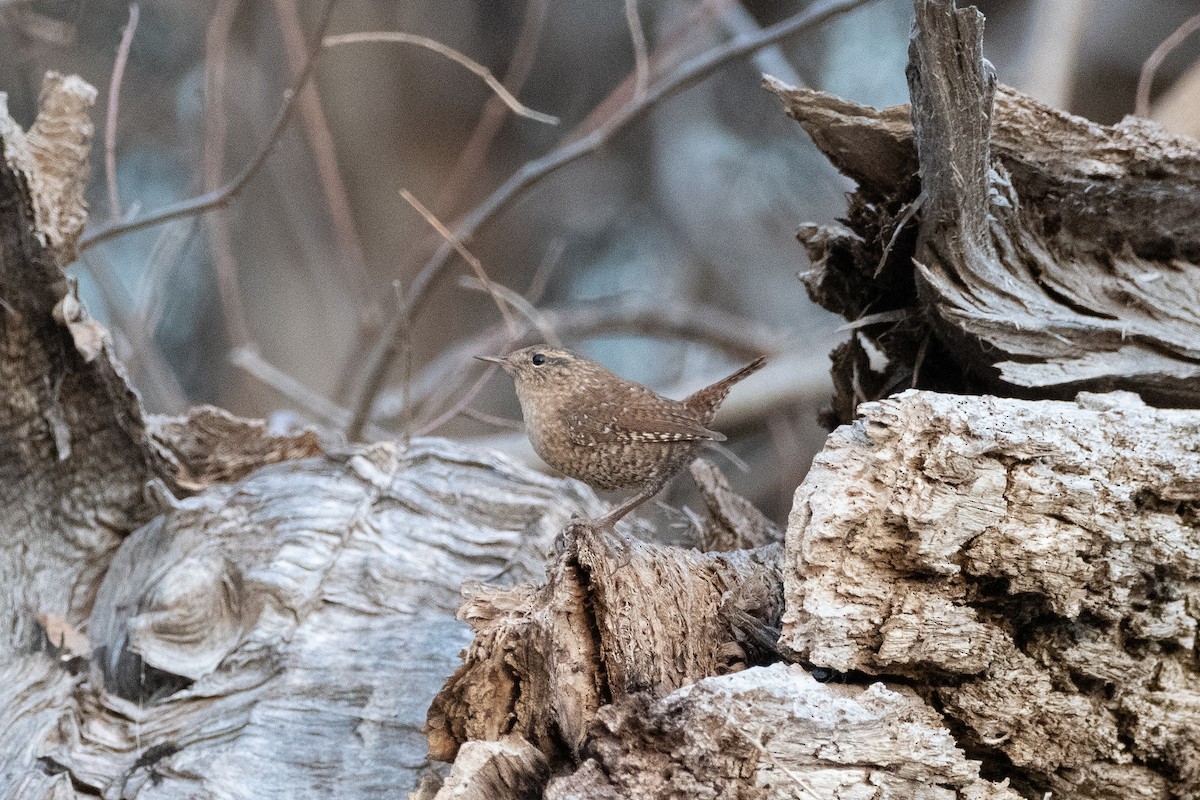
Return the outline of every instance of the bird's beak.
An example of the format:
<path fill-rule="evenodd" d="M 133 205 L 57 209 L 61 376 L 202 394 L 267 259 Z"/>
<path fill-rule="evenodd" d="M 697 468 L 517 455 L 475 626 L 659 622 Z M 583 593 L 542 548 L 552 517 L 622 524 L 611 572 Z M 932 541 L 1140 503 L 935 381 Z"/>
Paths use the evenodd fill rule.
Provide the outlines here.
<path fill-rule="evenodd" d="M 507 372 L 510 371 L 510 364 L 507 359 L 501 357 L 484 355 L 476 355 L 474 358 L 481 361 L 497 364 L 498 365 Z"/>

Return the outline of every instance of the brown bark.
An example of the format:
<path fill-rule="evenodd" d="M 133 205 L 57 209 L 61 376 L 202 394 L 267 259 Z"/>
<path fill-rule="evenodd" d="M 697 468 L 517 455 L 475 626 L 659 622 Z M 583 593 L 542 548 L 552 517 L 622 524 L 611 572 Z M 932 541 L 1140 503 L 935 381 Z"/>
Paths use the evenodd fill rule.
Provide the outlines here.
<path fill-rule="evenodd" d="M 577 754 L 599 708 L 634 693 L 648 692 L 657 698 L 703 677 L 739 669 L 764 658 L 763 641 L 771 648 L 781 612 L 779 545 L 732 553 L 708 554 L 646 544 L 580 523 L 567 530 L 565 549 L 551 569 L 544 587 L 478 588 L 459 613 L 476 631 L 464 664 L 447 683 L 431 707 L 428 730 L 431 757 L 452 761 L 463 742 L 515 733 L 549 755 Z"/>

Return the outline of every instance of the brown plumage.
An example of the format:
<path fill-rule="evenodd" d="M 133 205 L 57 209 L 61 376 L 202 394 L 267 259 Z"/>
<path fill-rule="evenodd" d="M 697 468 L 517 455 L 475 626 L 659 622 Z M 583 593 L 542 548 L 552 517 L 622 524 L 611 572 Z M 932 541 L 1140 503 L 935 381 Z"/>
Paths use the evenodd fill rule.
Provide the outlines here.
<path fill-rule="evenodd" d="M 726 378 L 679 401 L 664 398 L 636 382 L 623 379 L 596 362 L 565 350 L 542 345 L 516 350 L 505 357 L 479 356 L 480 360 L 496 363 L 513 377 L 530 441 L 538 454 L 549 466 L 599 489 L 638 488 L 638 494 L 616 508 L 600 521 L 611 524 L 663 488 L 669 479 L 689 464 L 708 442 L 725 440 L 723 435 L 707 428 L 732 385 L 761 368 L 766 360 L 762 356 Z"/>

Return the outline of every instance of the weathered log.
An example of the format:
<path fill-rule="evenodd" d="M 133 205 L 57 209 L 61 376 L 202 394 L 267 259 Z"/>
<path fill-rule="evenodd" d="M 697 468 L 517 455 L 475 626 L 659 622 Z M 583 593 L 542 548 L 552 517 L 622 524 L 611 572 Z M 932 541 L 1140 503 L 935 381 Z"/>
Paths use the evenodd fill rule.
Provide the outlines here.
<path fill-rule="evenodd" d="M 1082 395 L 1076 403 L 971 398 L 915 392 L 859 407 L 862 420 L 835 432 L 796 496 L 788 531 L 784 644 L 819 666 L 901 677 L 945 713 L 972 754 L 1002 774 L 1062 796 L 1186 797 L 1200 793 L 1200 664 L 1196 651 L 1200 590 L 1200 412 L 1152 410 L 1130 394 Z"/>
<path fill-rule="evenodd" d="M 891 797 L 918 800 L 1019 800 L 1014 791 L 980 778 L 978 763 L 966 759 L 937 713 L 909 690 L 876 683 L 866 687 L 817 683 L 803 668 L 773 665 L 700 681 L 656 702 L 640 694 L 602 709 L 582 754 L 588 759 L 573 774 L 550 781 L 544 796 L 547 800 L 614 800 L 637 797 L 664 800 L 792 797 L 819 800 L 824 798 Z"/>
<path fill-rule="evenodd" d="M 438 695 L 429 713 L 430 755 L 452 761 L 462 743 L 472 740 L 496 740 L 510 732 L 530 741 L 559 765 L 577 753 L 599 708 L 638 691 L 661 696 L 696 680 L 765 661 L 756 628 L 777 629 L 781 608 L 780 546 L 770 545 L 757 550 L 708 554 L 639 542 L 578 522 L 569 528 L 566 545 L 544 586 L 506 589 L 478 587 L 459 614 L 474 627 L 475 637 L 462 665 Z"/>
<path fill-rule="evenodd" d="M 266 466 L 232 484 L 214 484 L 143 527 L 123 543 L 105 576 L 86 629 L 95 653 L 91 668 L 73 676 L 45 655 L 5 702 L 19 731 L 43 724 L 23 749 L 26 773 L 67 776 L 72 787 L 116 797 L 134 797 L 153 787 L 154 797 L 373 796 L 386 789 L 415 785 L 427 749 L 422 731 L 429 703 L 469 639 L 453 617 L 462 580 L 529 580 L 541 571 L 541 559 L 571 512 L 598 512 L 600 505 L 581 484 L 542 477 L 502 459 L 488 459 L 437 440 L 419 440 L 406 450 L 382 443 L 344 459 L 314 458 Z"/>
<path fill-rule="evenodd" d="M 982 59 L 982 17 L 976 10 L 920 1 L 909 70 L 913 106 L 876 110 L 810 90 L 789 88 L 769 79 L 767 84 L 840 170 L 858 183 L 843 226 L 807 226 L 800 232 L 814 266 L 805 281 L 813 300 L 859 324 L 858 331 L 892 359 L 883 378 L 872 382 L 852 348 L 838 353 L 840 397 L 835 403 L 837 423 L 852 419 L 855 386 L 870 400 L 907 387 L 1067 399 L 1080 390 L 1130 389 L 1159 404 L 1200 407 L 1200 222 L 1200 142 L 1169 134 L 1152 122 L 1131 118 L 1108 128 L 1048 107 L 1011 89 L 996 86 L 990 66 Z"/>

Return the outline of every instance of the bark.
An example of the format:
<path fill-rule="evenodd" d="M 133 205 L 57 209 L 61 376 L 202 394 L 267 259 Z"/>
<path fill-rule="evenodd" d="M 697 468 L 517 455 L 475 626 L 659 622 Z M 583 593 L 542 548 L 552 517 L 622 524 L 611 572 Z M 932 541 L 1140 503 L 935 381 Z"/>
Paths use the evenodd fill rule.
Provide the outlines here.
<path fill-rule="evenodd" d="M 19 131 L 0 102 L 0 508 L 4 509 L 0 547 L 0 642 L 27 646 L 36 640 L 38 614 L 52 614 L 79 625 L 90 610 L 96 586 L 121 539 L 157 512 L 156 491 L 146 492 L 150 482 L 168 491 L 174 485 L 172 464 L 147 436 L 138 400 L 114 357 L 107 333 L 89 317 L 59 265 L 70 257 L 86 216 L 81 193 L 92 127 L 87 114 L 96 92 L 80 79 L 49 74 L 44 85 L 41 113 L 28 133 Z"/>
<path fill-rule="evenodd" d="M 1057 797 L 1190 797 L 1200 795 L 1200 666 L 1196 648 L 1200 598 L 1200 412 L 1152 410 L 1131 394 L 1083 395 L 1074 403 L 973 398 L 916 392 L 859 407 L 863 419 L 834 433 L 796 497 L 788 532 L 783 644 L 817 665 L 900 678 L 943 712 L 965 748 L 995 771 Z"/>
<path fill-rule="evenodd" d="M 464 741 L 497 739 L 504 734 L 517 734 L 554 759 L 553 764 L 576 756 L 600 707 L 639 691 L 661 696 L 696 680 L 762 662 L 773 645 L 781 611 L 780 547 L 773 544 L 757 550 L 707 554 L 644 543 L 578 522 L 565 533 L 565 545 L 544 586 L 506 589 L 478 587 L 459 613 L 476 634 L 463 664 L 437 696 L 429 713 L 430 754 L 435 758 L 452 761 Z"/>
<path fill-rule="evenodd" d="M 883 376 L 872 376 L 854 343 L 836 353 L 834 422 L 850 422 L 857 398 L 875 399 L 907 386 L 1030 397 L 1070 398 L 1079 390 L 1131 389 L 1160 405 L 1200 407 L 1200 267 L 1200 233 L 1195 198 L 1200 187 L 1200 142 L 1169 134 L 1152 122 L 1131 118 L 1109 128 L 1053 109 L 997 83 L 982 55 L 982 16 L 972 8 L 950 12 L 944 2 L 918 2 L 918 22 L 909 57 L 912 106 L 875 110 L 807 89 L 792 89 L 768 78 L 767 84 L 833 163 L 858 184 L 843 226 L 806 226 L 800 233 L 815 268 L 804 278 L 813 300 L 855 322 L 860 334 L 891 359 Z"/>
<path fill-rule="evenodd" d="M 586 798 L 759 798 L 782 797 L 817 798 L 893 797 L 917 800 L 948 800 L 959 797 L 977 800 L 1018 800 L 1017 793 L 980 778 L 978 764 L 966 759 L 935 711 L 905 688 L 887 688 L 881 683 L 864 686 L 819 684 L 801 667 L 774 665 L 701 681 L 656 702 L 641 694 L 603 709 L 584 753 L 588 759 L 574 774 L 551 781 L 544 795 L 548 800 L 582 800 Z"/>

